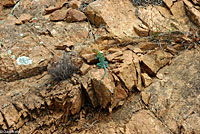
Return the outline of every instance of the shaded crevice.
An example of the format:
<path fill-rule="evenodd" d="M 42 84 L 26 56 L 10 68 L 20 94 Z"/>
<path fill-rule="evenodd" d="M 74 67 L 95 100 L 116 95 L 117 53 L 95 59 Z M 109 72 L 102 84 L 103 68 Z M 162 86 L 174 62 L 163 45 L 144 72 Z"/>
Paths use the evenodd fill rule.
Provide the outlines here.
<path fill-rule="evenodd" d="M 9 129 L 9 126 L 7 120 L 6 121 L 5 116 L 0 110 L 0 114 L 1 114 L 3 118 L 3 121 L 6 125 L 7 129 Z"/>

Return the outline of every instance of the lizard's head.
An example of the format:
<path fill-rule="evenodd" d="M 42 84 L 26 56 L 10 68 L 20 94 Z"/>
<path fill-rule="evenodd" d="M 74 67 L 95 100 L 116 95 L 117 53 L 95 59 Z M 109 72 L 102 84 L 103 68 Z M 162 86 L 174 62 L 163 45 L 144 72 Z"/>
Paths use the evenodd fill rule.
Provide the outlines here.
<path fill-rule="evenodd" d="M 92 49 L 93 52 L 97 54 L 98 54 L 99 51 L 96 49 Z"/>

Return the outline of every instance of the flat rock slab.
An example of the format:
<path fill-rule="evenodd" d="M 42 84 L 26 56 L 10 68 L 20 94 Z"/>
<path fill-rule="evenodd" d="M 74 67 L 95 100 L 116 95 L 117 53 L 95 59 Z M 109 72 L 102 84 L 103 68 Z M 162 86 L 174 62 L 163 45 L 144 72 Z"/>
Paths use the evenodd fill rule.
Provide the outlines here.
<path fill-rule="evenodd" d="M 109 32 L 113 34 L 113 36 L 117 36 L 119 38 L 124 38 L 130 36 L 130 37 L 137 36 L 138 36 L 134 30 L 133 28 L 136 27 L 138 27 L 139 24 L 143 24 L 142 23 L 140 20 L 139 21 L 135 15 L 135 9 L 136 9 L 129 0 L 122 0 L 124 1 L 118 0 L 112 0 L 110 1 L 104 0 L 100 1 L 96 1 L 89 4 L 86 10 L 86 12 L 90 21 L 94 24 L 99 27 L 105 25 L 108 29 Z"/>

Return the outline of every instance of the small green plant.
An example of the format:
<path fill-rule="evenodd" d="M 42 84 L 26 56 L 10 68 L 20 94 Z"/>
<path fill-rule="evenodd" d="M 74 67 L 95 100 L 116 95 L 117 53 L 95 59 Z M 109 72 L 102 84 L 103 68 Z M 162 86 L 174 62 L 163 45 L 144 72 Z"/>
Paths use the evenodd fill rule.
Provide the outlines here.
<path fill-rule="evenodd" d="M 170 26 L 170 28 L 168 32 L 170 33 L 176 30 L 175 26 L 173 26 L 175 25 L 171 23 Z"/>

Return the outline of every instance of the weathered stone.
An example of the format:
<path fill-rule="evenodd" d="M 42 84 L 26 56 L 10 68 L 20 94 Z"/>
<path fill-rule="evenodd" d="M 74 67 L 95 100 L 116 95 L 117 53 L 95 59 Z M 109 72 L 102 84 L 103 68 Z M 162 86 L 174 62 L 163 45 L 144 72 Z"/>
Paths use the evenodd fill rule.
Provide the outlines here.
<path fill-rule="evenodd" d="M 68 3 L 68 0 L 58 0 L 55 5 L 56 7 L 61 8 L 65 5 L 64 4 Z"/>
<path fill-rule="evenodd" d="M 142 100 L 145 104 L 146 105 L 150 104 L 149 103 L 150 97 L 150 93 L 148 92 L 142 91 L 140 95 L 141 95 Z"/>
<path fill-rule="evenodd" d="M 163 0 L 165 4 L 166 4 L 168 8 L 171 8 L 173 4 L 176 0 Z"/>
<path fill-rule="evenodd" d="M 82 84 L 87 93 L 90 100 L 93 106 L 93 107 L 97 107 L 99 105 L 98 102 L 97 97 L 94 90 L 93 89 L 92 85 L 90 72 L 89 72 L 84 76 L 83 77 L 81 81 Z"/>
<path fill-rule="evenodd" d="M 0 111 L 0 125 L 4 130 L 8 128 L 7 127 L 4 119 Z"/>
<path fill-rule="evenodd" d="M 157 71 L 162 67 L 167 64 L 168 64 L 172 57 L 172 55 L 166 52 L 161 50 L 158 50 L 156 51 L 151 54 L 143 55 L 141 58 L 142 63 L 143 67 L 148 74 L 152 75 L 156 75 Z"/>
<path fill-rule="evenodd" d="M 109 62 L 112 62 L 113 59 L 119 56 L 123 55 L 122 51 L 117 51 L 117 52 L 107 55 L 106 58 Z"/>
<path fill-rule="evenodd" d="M 141 69 L 140 65 L 139 61 L 140 63 L 139 57 L 135 54 L 133 54 L 133 62 L 135 66 L 137 73 L 136 72 L 137 76 L 137 81 L 136 86 L 139 91 L 141 91 L 143 87 L 142 86 L 142 82 L 141 73 Z"/>
<path fill-rule="evenodd" d="M 193 3 L 196 4 L 200 5 L 200 0 L 192 0 Z"/>
<path fill-rule="evenodd" d="M 198 26 L 199 28 L 200 26 L 200 11 L 193 6 L 191 6 L 191 3 L 189 1 L 185 0 L 184 1 L 184 2 L 186 5 L 186 11 L 192 22 Z"/>
<path fill-rule="evenodd" d="M 145 73 L 143 73 L 141 74 L 142 80 L 142 81 L 145 87 L 148 87 L 152 82 L 152 78 L 147 75 L 149 74 Z"/>
<path fill-rule="evenodd" d="M 175 19 L 179 19 L 186 16 L 185 10 L 184 3 L 183 1 L 177 1 L 179 2 L 175 2 L 171 8 L 170 9 L 170 10 L 175 18 Z"/>
<path fill-rule="evenodd" d="M 90 68 L 91 67 L 87 64 L 83 63 L 83 64 L 80 69 L 81 74 L 83 74 L 83 75 L 87 73 L 87 72 Z"/>
<path fill-rule="evenodd" d="M 145 53 L 138 47 L 136 47 L 132 45 L 128 45 L 127 48 L 131 50 L 135 53 L 137 53 L 135 54 L 142 53 L 140 54 Z"/>
<path fill-rule="evenodd" d="M 158 47 L 156 43 L 150 42 L 139 42 L 137 46 L 132 46 L 136 48 L 140 48 L 142 50 L 152 50 L 156 48 L 157 47 Z"/>
<path fill-rule="evenodd" d="M 168 52 L 169 52 L 173 55 L 177 54 L 177 50 L 176 50 L 172 47 L 167 46 L 166 48 Z"/>
<path fill-rule="evenodd" d="M 16 128 L 14 127 L 16 127 L 16 123 L 17 123 L 20 117 L 19 118 L 19 114 L 15 107 L 11 104 L 9 104 L 7 108 L 6 106 L 3 110 L 2 108 L 1 111 L 5 118 L 5 120 L 7 123 L 9 128 L 12 127 Z"/>
<path fill-rule="evenodd" d="M 69 6 L 70 8 L 75 9 L 79 9 L 81 5 L 81 1 L 76 0 L 72 0 L 71 2 L 70 0 Z"/>
<path fill-rule="evenodd" d="M 29 14 L 23 14 L 16 20 L 15 24 L 21 24 L 29 22 L 32 18 L 33 17 Z"/>
<path fill-rule="evenodd" d="M 122 87 L 120 82 L 118 80 L 117 85 L 114 90 L 114 95 L 111 102 L 111 107 L 109 108 L 109 112 L 112 112 L 112 109 L 117 106 L 120 106 L 122 102 L 126 97 L 127 99 L 127 95 L 128 96 L 126 92 Z"/>
<path fill-rule="evenodd" d="M 67 16 L 67 14 L 68 10 L 57 10 L 50 15 L 50 20 L 53 21 L 57 21 L 64 20 Z"/>
<path fill-rule="evenodd" d="M 200 123 L 200 117 L 198 113 L 194 113 L 196 114 L 189 115 L 189 117 L 187 117 L 187 119 L 182 122 L 181 121 L 182 130 L 181 128 L 181 133 L 186 133 L 190 134 L 193 133 L 197 133 L 198 134 L 200 131 L 200 127 L 199 129 Z"/>
<path fill-rule="evenodd" d="M 84 13 L 75 9 L 70 9 L 67 13 L 67 22 L 78 22 L 85 21 L 87 18 Z"/>
<path fill-rule="evenodd" d="M 59 9 L 59 7 L 51 6 L 45 9 L 45 13 L 48 14 L 53 12 Z"/>
<path fill-rule="evenodd" d="M 94 62 L 96 55 L 95 53 L 90 53 L 92 54 L 83 54 L 81 55 L 83 59 L 84 58 L 87 62 L 88 63 Z"/>
<path fill-rule="evenodd" d="M 118 74 L 117 74 L 124 83 L 129 90 L 130 91 L 136 86 L 137 80 L 136 70 L 134 65 L 133 63 L 131 64 L 121 64 L 121 66 L 122 67 L 118 68 Z"/>
<path fill-rule="evenodd" d="M 86 10 L 87 15 L 90 21 L 98 27 L 100 27 L 104 25 L 109 32 L 113 34 L 113 36 L 118 38 L 126 40 L 124 39 L 131 37 L 138 36 L 134 30 L 134 27 L 137 27 L 143 23 L 139 20 L 137 18 L 135 15 L 135 11 L 136 9 L 129 0 L 122 0 L 124 1 L 118 0 L 112 0 L 108 1 L 106 0 L 102 0 L 100 1 L 96 1 L 89 4 Z"/>
<path fill-rule="evenodd" d="M 31 37 L 26 37 L 20 40 L 22 43 L 16 43 L 13 47 L 6 51 L 1 52 L 1 56 L 2 60 L 0 62 L 4 62 L 3 66 L 0 67 L 1 73 L 0 71 L 0 76 L 4 78 L 9 80 L 13 80 L 22 78 L 26 78 L 32 76 L 33 76 L 45 70 L 46 67 L 48 63 L 44 60 L 48 60 L 48 62 L 51 58 L 51 53 L 46 49 L 44 49 L 44 47 L 36 43 L 34 39 Z"/>
<path fill-rule="evenodd" d="M 150 133 L 148 134 L 153 133 L 151 134 L 156 133 L 169 134 L 170 132 L 163 124 L 162 126 L 162 122 L 155 117 L 150 111 L 144 110 L 142 110 L 138 112 L 132 116 L 130 120 L 126 125 L 126 133 L 143 133 L 145 134 Z"/>
<path fill-rule="evenodd" d="M 89 72 L 91 76 L 93 88 L 94 88 L 98 101 L 99 104 L 104 108 L 106 108 L 111 101 L 111 96 L 114 91 L 113 91 L 115 88 L 114 80 L 112 76 L 108 70 L 107 70 L 106 74 L 102 80 L 102 76 L 104 75 L 104 69 L 94 69 Z M 101 83 L 100 81 L 101 79 Z"/>
<path fill-rule="evenodd" d="M 133 52 L 130 50 L 126 50 L 122 52 L 124 53 L 123 54 L 121 58 L 123 59 L 123 63 L 128 64 L 132 64 L 133 62 Z"/>
<path fill-rule="evenodd" d="M 168 10 L 167 8 L 162 8 L 162 11 L 160 7 L 158 6 L 149 6 L 146 8 L 139 8 L 138 15 L 138 17 L 146 23 L 147 27 L 149 27 L 150 33 L 151 34 L 157 32 L 168 32 L 169 30 L 173 31 L 173 30 L 188 31 L 189 31 L 189 27 L 187 25 L 183 25 L 184 23 L 182 25 L 178 22 L 171 19 L 172 17 L 172 15 L 168 15 L 166 16 L 162 15 L 165 14 Z M 189 19 L 187 18 L 180 18 L 184 20 L 179 20 L 185 22 Z M 184 17 L 183 15 L 177 15 L 176 13 L 177 17 L 183 16 Z M 182 9 L 184 8 L 182 7 L 181 7 Z M 165 11 L 166 9 L 167 11 Z M 173 28 L 172 26 L 173 24 Z"/>
<path fill-rule="evenodd" d="M 199 82 L 200 84 L 199 77 L 200 72 L 199 66 L 200 68 L 200 63 L 198 59 L 200 58 L 199 52 L 198 50 L 186 51 L 180 55 L 175 58 L 169 66 L 158 71 L 164 75 L 165 72 L 169 72 L 163 80 L 159 80 L 151 84 L 145 91 L 150 93 L 151 97 L 149 103 L 149 107 L 153 113 L 162 120 L 169 128 L 174 133 L 180 133 L 180 127 L 183 127 L 182 133 L 186 132 L 187 133 L 194 131 L 198 133 L 199 128 L 196 127 L 199 126 L 199 118 L 196 117 L 195 113 L 199 113 L 200 109 L 198 103 L 199 105 Z M 197 120 L 194 123 L 193 120 Z M 193 128 L 188 128 L 191 126 Z M 193 124 L 191 125 L 188 124 Z"/>
<path fill-rule="evenodd" d="M 141 58 L 142 64 L 143 62 L 142 66 L 146 72 L 147 71 L 149 74 L 154 75 L 155 75 L 159 69 L 158 65 L 156 63 L 155 59 L 152 59 L 154 58 L 150 55 L 143 55 Z"/>
<path fill-rule="evenodd" d="M 2 5 L 6 7 L 10 7 L 14 6 L 16 2 L 14 1 L 16 0 L 1 0 L 0 3 L 0 5 Z"/>
<path fill-rule="evenodd" d="M 83 100 L 81 90 L 80 92 L 79 88 L 74 86 L 75 87 L 71 90 L 76 90 L 77 92 L 78 93 L 74 94 L 73 98 L 70 100 L 72 105 L 71 104 L 70 111 L 72 115 L 77 114 L 80 110 L 83 104 Z"/>

